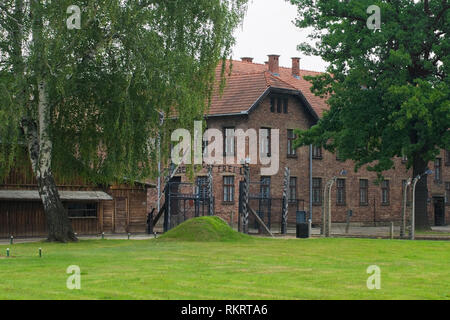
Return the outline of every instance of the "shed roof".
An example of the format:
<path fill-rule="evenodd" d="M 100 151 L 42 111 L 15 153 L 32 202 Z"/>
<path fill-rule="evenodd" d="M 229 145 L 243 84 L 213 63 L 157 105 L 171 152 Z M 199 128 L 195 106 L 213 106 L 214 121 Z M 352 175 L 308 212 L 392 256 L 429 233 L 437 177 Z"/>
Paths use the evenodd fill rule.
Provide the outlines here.
<path fill-rule="evenodd" d="M 100 191 L 61 191 L 59 192 L 61 200 L 66 201 L 110 201 L 114 199 L 111 196 L 104 192 Z M 39 194 L 37 190 L 0 190 L 0 200 L 25 200 L 40 200 Z"/>

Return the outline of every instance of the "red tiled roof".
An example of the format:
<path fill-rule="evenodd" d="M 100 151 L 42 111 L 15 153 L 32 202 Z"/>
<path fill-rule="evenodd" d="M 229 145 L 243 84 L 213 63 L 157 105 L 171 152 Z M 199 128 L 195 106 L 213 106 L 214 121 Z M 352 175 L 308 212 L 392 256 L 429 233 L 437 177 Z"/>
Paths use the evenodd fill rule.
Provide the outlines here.
<path fill-rule="evenodd" d="M 211 106 L 208 115 L 212 116 L 216 115 L 235 114 L 247 112 L 254 104 L 266 91 L 270 87 L 300 91 L 320 118 L 328 107 L 326 100 L 316 96 L 310 91 L 311 84 L 302 77 L 307 76 L 312 76 L 320 74 L 319 72 L 300 70 L 300 80 L 294 77 L 290 68 L 279 67 L 279 75 L 275 75 L 269 72 L 267 65 L 238 61 L 232 61 L 232 74 L 226 74 L 226 85 L 222 95 L 219 94 L 217 86 L 213 96 Z M 230 62 L 227 62 L 226 69 L 226 73 L 229 73 Z M 217 72 L 220 72 L 222 66 L 218 66 Z"/>

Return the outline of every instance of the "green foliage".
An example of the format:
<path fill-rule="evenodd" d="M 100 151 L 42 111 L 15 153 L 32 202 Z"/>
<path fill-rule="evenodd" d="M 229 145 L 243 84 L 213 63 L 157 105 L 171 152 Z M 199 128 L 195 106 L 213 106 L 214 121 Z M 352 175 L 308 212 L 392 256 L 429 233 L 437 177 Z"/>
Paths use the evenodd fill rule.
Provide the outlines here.
<path fill-rule="evenodd" d="M 435 158 L 441 148 L 450 148 L 450 82 L 448 76 L 450 69 L 450 4 L 446 1 L 421 1 L 401 0 L 397 1 L 365 0 L 352 1 L 324 0 L 290 0 L 299 7 L 296 25 L 301 28 L 312 27 L 314 31 L 310 34 L 310 39 L 316 42 L 315 46 L 304 43 L 298 47 L 308 54 L 319 55 L 329 63 L 328 74 L 308 78 L 313 84 L 313 93 L 328 98 L 330 108 L 316 126 L 308 131 L 299 131 L 298 145 L 318 144 L 333 152 L 338 151 L 341 158 L 355 160 L 357 168 L 370 163 L 369 169 L 381 172 L 393 167 L 393 158 L 405 155 L 409 158 L 408 167 L 413 166 L 418 159 L 426 163 Z M 381 30 L 372 31 L 365 24 L 370 15 L 365 12 L 370 5 L 378 5 L 381 10 Z"/>
<path fill-rule="evenodd" d="M 166 240 L 188 241 L 203 242 L 215 242 L 234 241 L 251 240 L 250 236 L 234 231 L 225 221 L 217 217 L 201 217 L 188 220 L 161 236 L 159 239 Z"/>
<path fill-rule="evenodd" d="M 82 0 L 75 3 L 81 10 L 81 29 L 69 30 L 66 25 L 68 7 L 74 3 L 70 0 L 48 1 L 6 0 L 0 4 L 0 137 L 1 144 L 0 166 L 6 174 L 16 155 L 15 145 L 21 140 L 20 120 L 24 118 L 37 120 L 37 78 L 47 80 L 52 111 L 51 137 L 53 144 L 53 170 L 60 175 L 82 175 L 97 183 L 109 183 L 124 177 L 142 179 L 154 175 L 156 168 L 156 137 L 162 133 L 163 159 L 168 157 L 169 140 L 168 131 L 175 126 L 190 127 L 193 119 L 200 119 L 208 105 L 217 63 L 228 56 L 234 40 L 232 33 L 241 20 L 248 0 L 142 1 L 128 1 L 108 0 L 94 1 Z M 160 126 L 160 111 L 166 115 L 165 124 Z M 35 45 L 30 44 L 33 35 Z M 177 119 L 166 121 L 175 115 Z"/>

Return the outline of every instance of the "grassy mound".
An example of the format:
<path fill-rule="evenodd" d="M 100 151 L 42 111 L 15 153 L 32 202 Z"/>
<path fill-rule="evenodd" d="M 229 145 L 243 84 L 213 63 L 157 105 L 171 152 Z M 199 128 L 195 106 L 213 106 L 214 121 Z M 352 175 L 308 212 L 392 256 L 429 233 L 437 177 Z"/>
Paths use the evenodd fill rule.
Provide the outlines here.
<path fill-rule="evenodd" d="M 159 239 L 166 240 L 190 241 L 201 242 L 215 242 L 238 241 L 251 239 L 250 236 L 234 231 L 225 221 L 218 217 L 201 217 L 197 218 L 191 219 L 181 224 L 175 228 L 162 235 Z"/>

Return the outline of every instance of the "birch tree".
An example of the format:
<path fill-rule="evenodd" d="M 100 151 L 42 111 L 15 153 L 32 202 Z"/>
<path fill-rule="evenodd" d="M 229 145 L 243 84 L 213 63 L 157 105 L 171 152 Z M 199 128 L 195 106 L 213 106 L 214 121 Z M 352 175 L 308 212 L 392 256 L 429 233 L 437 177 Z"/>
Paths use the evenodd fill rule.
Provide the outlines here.
<path fill-rule="evenodd" d="M 159 133 L 165 133 L 169 128 L 159 126 L 160 113 L 177 114 L 177 125 L 190 124 L 194 118 L 200 118 L 208 105 L 218 62 L 228 56 L 233 42 L 233 32 L 242 18 L 247 0 L 147 0 L 131 1 L 109 0 L 92 1 L 42 0 L 0 0 L 0 174 L 7 175 L 18 157 L 22 145 L 26 145 L 29 160 L 38 183 L 38 188 L 46 216 L 49 241 L 76 241 L 67 213 L 60 199 L 54 176 L 82 176 L 94 184 L 109 184 L 123 179 L 145 179 L 155 172 L 155 148 L 152 142 Z M 167 144 L 162 151 L 167 153 Z"/>

